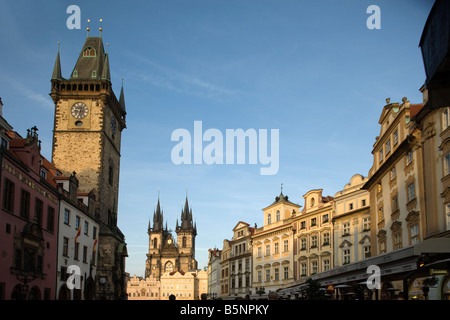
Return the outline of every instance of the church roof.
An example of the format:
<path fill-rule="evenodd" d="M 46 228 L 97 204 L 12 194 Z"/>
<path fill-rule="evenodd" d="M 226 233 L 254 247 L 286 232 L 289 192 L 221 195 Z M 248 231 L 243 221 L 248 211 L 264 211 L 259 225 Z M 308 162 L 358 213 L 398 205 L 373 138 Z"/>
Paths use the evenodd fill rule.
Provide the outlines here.
<path fill-rule="evenodd" d="M 89 80 L 96 80 L 105 79 L 110 81 L 110 74 L 108 57 L 104 50 L 103 42 L 101 37 L 87 37 L 82 49 L 79 55 L 79 57 L 72 73 L 70 79 Z"/>

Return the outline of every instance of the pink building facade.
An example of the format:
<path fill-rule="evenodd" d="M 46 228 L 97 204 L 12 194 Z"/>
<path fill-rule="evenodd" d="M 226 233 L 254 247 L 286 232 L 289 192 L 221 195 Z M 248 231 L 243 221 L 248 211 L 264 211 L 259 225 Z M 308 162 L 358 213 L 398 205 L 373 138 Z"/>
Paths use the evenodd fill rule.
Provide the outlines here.
<path fill-rule="evenodd" d="M 4 146 L 0 152 L 1 171 L 0 184 L 0 300 L 16 300 L 20 299 L 33 300 L 55 300 L 56 284 L 58 216 L 58 198 L 56 190 L 56 185 L 52 178 L 56 171 L 52 166 L 40 153 L 40 141 L 38 141 L 37 128 L 32 128 L 25 139 L 14 133 L 10 132 L 9 148 Z"/>

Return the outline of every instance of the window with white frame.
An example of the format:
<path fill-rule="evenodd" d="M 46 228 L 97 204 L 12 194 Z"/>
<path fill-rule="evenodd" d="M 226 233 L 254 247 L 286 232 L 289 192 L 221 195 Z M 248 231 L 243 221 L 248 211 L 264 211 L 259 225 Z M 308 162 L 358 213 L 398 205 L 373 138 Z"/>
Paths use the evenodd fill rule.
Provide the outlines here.
<path fill-rule="evenodd" d="M 281 211 L 277 210 L 276 215 L 276 220 L 277 222 L 280 221 L 280 212 Z"/>
<path fill-rule="evenodd" d="M 257 282 L 262 282 L 262 274 L 261 270 L 258 270 L 257 273 Z"/>
<path fill-rule="evenodd" d="M 278 254 L 279 252 L 279 242 L 275 242 L 274 245 L 274 254 Z"/>
<path fill-rule="evenodd" d="M 274 271 L 274 280 L 277 281 L 279 280 L 279 268 L 275 268 Z"/>
<path fill-rule="evenodd" d="M 327 232 L 323 234 L 323 245 L 328 245 L 330 242 L 330 234 Z"/>
<path fill-rule="evenodd" d="M 284 267 L 283 271 L 284 273 L 284 279 L 288 279 L 289 277 L 289 267 Z"/>
<path fill-rule="evenodd" d="M 318 262 L 316 261 L 312 261 L 311 266 L 311 273 L 314 274 L 318 273 Z"/>
<path fill-rule="evenodd" d="M 419 243 L 419 225 L 417 224 L 414 225 L 410 227 L 411 240 L 411 244 L 413 245 Z"/>
<path fill-rule="evenodd" d="M 415 186 L 414 182 L 408 185 L 408 202 L 411 201 L 416 198 L 415 191 Z"/>
<path fill-rule="evenodd" d="M 397 145 L 398 141 L 398 131 L 396 130 L 393 135 L 394 145 L 394 146 Z"/>
<path fill-rule="evenodd" d="M 342 251 L 343 255 L 343 264 L 347 264 L 350 263 L 350 249 L 345 249 Z"/>
<path fill-rule="evenodd" d="M 301 276 L 306 276 L 307 272 L 307 268 L 306 263 L 302 263 L 301 266 Z"/>
<path fill-rule="evenodd" d="M 323 263 L 323 271 L 327 271 L 330 270 L 330 260 L 328 259 L 324 259 L 322 265 Z"/>
<path fill-rule="evenodd" d="M 301 250 L 306 250 L 306 238 L 302 238 L 301 241 Z"/>
<path fill-rule="evenodd" d="M 283 245 L 283 252 L 287 252 L 289 249 L 289 242 L 288 240 L 284 240 Z"/>
<path fill-rule="evenodd" d="M 343 224 L 343 235 L 349 235 L 350 233 L 350 224 L 351 223 L 347 222 Z"/>
<path fill-rule="evenodd" d="M 258 247 L 258 251 L 257 256 L 258 258 L 262 257 L 262 247 Z"/>
<path fill-rule="evenodd" d="M 367 217 L 363 218 L 363 231 L 371 230 L 370 229 L 370 217 Z"/>
<path fill-rule="evenodd" d="M 265 256 L 269 256 L 270 254 L 270 245 L 266 245 L 265 252 Z"/>
<path fill-rule="evenodd" d="M 409 151 L 406 156 L 406 164 L 407 166 L 411 164 L 413 160 L 413 158 L 412 151 Z"/>
<path fill-rule="evenodd" d="M 313 235 L 311 238 L 311 248 L 316 248 L 317 246 L 317 235 Z"/>
<path fill-rule="evenodd" d="M 386 153 L 386 155 L 390 153 L 391 149 L 391 142 L 392 141 L 388 140 L 385 145 Z"/>
<path fill-rule="evenodd" d="M 383 150 L 382 148 L 379 152 L 379 162 L 382 162 L 383 160 Z"/>
<path fill-rule="evenodd" d="M 270 282 L 270 269 L 266 269 L 266 282 Z"/>

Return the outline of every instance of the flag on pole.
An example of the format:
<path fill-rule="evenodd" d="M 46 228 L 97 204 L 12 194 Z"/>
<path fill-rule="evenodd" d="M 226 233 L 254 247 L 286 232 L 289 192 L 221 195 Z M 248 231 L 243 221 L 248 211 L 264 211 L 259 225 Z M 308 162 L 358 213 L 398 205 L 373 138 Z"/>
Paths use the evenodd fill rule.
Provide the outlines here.
<path fill-rule="evenodd" d="M 81 233 L 81 224 L 80 222 L 76 237 L 75 238 L 75 244 L 79 243 L 78 242 L 78 240 L 77 240 Z"/>

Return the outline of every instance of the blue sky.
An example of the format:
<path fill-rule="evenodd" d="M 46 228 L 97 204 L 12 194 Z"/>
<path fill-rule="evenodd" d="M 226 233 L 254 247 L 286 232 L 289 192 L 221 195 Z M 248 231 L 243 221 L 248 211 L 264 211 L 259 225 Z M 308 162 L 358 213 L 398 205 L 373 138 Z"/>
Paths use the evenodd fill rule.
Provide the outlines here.
<path fill-rule="evenodd" d="M 358 0 L 239 0 L 97 1 L 10 1 L 0 0 L 0 96 L 4 102 L 3 116 L 22 135 L 34 124 L 38 127 L 44 155 L 50 160 L 54 107 L 50 96 L 50 80 L 59 41 L 63 77 L 69 77 L 86 37 L 87 19 L 91 19 L 91 36 L 98 36 L 99 18 L 103 19 L 103 42 L 108 43 L 113 87 L 118 96 L 123 76 L 127 111 L 127 128 L 122 135 L 122 149 L 118 224 L 125 235 L 128 246 L 127 272 L 143 276 L 148 245 L 147 226 L 157 201 L 158 191 L 169 228 L 174 229 L 185 199 L 187 189 L 197 227 L 196 256 L 200 269 L 207 264 L 208 248 L 222 247 L 223 240 L 232 238 L 232 228 L 240 221 L 262 225 L 262 209 L 273 201 L 280 191 L 280 185 L 292 201 L 303 205 L 303 195 L 311 189 L 323 189 L 323 194 L 334 196 L 356 172 L 366 176 L 372 164 L 372 146 L 379 131 L 378 120 L 386 98 L 399 103 L 405 95 L 413 104 L 423 101 L 419 89 L 426 78 L 418 43 L 433 1 L 418 0 L 372 1 Z M 214 127 L 224 134 L 226 129 L 279 129 L 279 170 L 276 175 L 260 176 L 260 165 L 173 165 L 170 152 L 177 143 L 170 140 L 174 129 L 185 128 L 192 133 L 196 119 L 202 121 L 204 131 Z M 374 4 L 381 8 L 381 30 L 370 30 L 366 27 L 367 7 Z M 66 8 L 74 3 L 81 8 L 81 29 L 68 30 Z"/>

